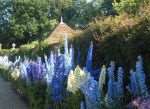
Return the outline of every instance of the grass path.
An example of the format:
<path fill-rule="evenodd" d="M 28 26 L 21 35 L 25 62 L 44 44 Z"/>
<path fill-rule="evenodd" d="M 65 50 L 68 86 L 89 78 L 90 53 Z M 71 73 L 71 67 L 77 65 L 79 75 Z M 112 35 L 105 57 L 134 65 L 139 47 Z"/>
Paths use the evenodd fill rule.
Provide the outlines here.
<path fill-rule="evenodd" d="M 21 99 L 13 90 L 10 82 L 3 80 L 0 76 L 0 109 L 28 109 L 27 106 Z"/>

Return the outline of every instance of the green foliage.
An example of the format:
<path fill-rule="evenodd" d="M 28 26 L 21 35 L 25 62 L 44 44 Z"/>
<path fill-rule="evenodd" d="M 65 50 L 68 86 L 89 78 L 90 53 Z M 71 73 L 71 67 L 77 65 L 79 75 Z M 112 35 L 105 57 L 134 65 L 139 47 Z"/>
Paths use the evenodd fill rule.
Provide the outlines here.
<path fill-rule="evenodd" d="M 52 29 L 54 28 L 57 23 L 57 20 L 49 17 L 48 15 L 49 11 L 48 5 L 49 7 L 48 1 L 44 0 L 43 2 L 34 0 L 33 1 L 25 0 L 24 1 L 20 0 L 16 0 L 14 1 L 4 2 L 1 7 L 4 8 L 0 13 L 7 15 L 7 14 L 10 16 L 6 25 L 4 22 L 5 21 L 1 21 L 3 22 L 1 27 L 0 28 L 2 34 L 0 34 L 3 39 L 2 42 L 4 45 L 9 46 L 9 43 L 12 42 L 17 42 L 20 46 L 20 44 L 29 42 L 36 39 L 42 39 L 42 37 L 47 36 Z M 7 8 L 10 8 L 10 11 L 6 11 Z M 8 26 L 7 27 L 7 28 L 3 26 L 4 25 Z M 8 44 L 4 43 L 7 41 Z M 1 30 L 5 30 L 4 32 Z"/>
<path fill-rule="evenodd" d="M 120 13 L 118 14 L 125 12 L 130 14 L 133 13 L 133 14 L 137 13 L 139 8 L 141 4 L 148 2 L 148 0 L 115 0 L 113 4 L 114 9 L 118 12 L 116 13 Z"/>
<path fill-rule="evenodd" d="M 126 65 L 122 67 L 126 68 L 125 69 L 125 72 L 129 70 L 131 65 L 133 67 L 135 58 L 136 59 L 137 55 L 141 55 L 140 54 L 144 57 L 145 63 L 146 72 L 150 72 L 150 69 L 148 61 L 150 61 L 149 55 L 150 47 L 150 24 L 150 5 L 147 3 L 142 6 L 140 6 L 138 13 L 135 15 L 125 14 L 123 13 L 118 16 L 113 17 L 109 17 L 99 18 L 94 22 L 90 23 L 89 28 L 82 34 L 79 35 L 81 36 L 74 39 L 75 49 L 78 50 L 75 48 L 80 48 L 82 52 L 83 55 L 87 53 L 85 49 L 91 40 L 94 40 L 94 61 L 92 61 L 96 64 L 93 66 L 101 66 L 101 64 L 105 64 L 107 63 L 111 60 L 117 61 L 117 65 Z M 86 57 L 81 57 L 82 62 L 84 62 L 84 58 Z M 81 43 L 85 43 L 82 46 Z M 128 81 L 128 78 L 125 80 Z"/>
<path fill-rule="evenodd" d="M 5 1 L 4 0 L 0 1 L 0 36 L 1 44 L 2 42 L 4 48 L 6 47 L 10 47 L 12 42 L 16 42 L 18 46 L 32 41 L 35 40 L 40 40 L 48 36 L 48 35 L 53 29 L 56 25 L 60 19 L 60 16 L 63 16 L 65 21 L 70 24 L 74 26 L 81 27 L 85 27 L 89 22 L 97 17 L 97 16 L 110 15 L 114 14 L 113 8 L 112 5 L 112 0 L 41 0 L 10 0 Z"/>
<path fill-rule="evenodd" d="M 104 15 L 115 15 L 116 14 L 113 8 L 112 2 L 113 4 L 113 0 L 99 0 L 101 3 L 101 8 L 100 6 L 101 14 Z"/>

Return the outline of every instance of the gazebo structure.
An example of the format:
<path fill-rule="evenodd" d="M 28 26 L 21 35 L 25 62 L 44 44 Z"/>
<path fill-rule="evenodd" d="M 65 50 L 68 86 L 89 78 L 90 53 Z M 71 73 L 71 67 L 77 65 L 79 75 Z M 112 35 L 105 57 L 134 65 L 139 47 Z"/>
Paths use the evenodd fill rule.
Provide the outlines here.
<path fill-rule="evenodd" d="M 67 35 L 69 39 L 70 38 L 74 37 L 77 33 L 77 32 L 70 27 L 65 23 L 64 24 L 63 19 L 61 16 L 61 20 L 59 24 L 58 25 L 51 34 L 50 34 L 46 40 L 48 44 L 56 44 L 63 41 L 64 40 L 64 36 Z"/>

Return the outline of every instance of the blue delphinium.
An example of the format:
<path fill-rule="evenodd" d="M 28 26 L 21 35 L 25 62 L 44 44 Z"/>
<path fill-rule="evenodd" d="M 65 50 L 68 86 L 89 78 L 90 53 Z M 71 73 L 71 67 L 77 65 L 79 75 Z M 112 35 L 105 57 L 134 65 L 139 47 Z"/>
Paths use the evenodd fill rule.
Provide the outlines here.
<path fill-rule="evenodd" d="M 32 63 L 30 59 L 30 61 L 29 64 L 26 69 L 27 69 L 27 72 L 28 80 L 31 82 L 35 81 L 33 79 L 33 73 L 32 75 L 33 70 L 34 70 L 32 66 L 34 65 L 32 65 L 33 61 Z"/>
<path fill-rule="evenodd" d="M 135 70 L 136 74 L 135 76 L 136 76 L 137 83 L 138 85 L 139 95 L 143 96 L 147 96 L 148 94 L 147 87 L 145 83 L 145 75 L 143 65 L 143 61 L 141 56 L 138 56 L 137 59 L 138 59 L 136 63 L 136 72 Z"/>
<path fill-rule="evenodd" d="M 54 64 L 55 62 L 54 69 L 54 73 L 52 81 L 52 86 L 51 84 L 52 90 L 52 97 L 53 101 L 58 102 L 60 102 L 63 98 L 63 96 L 65 92 L 65 82 L 67 78 L 69 73 L 73 67 L 74 61 L 73 63 L 74 59 L 74 51 L 72 46 L 69 51 L 68 44 L 67 36 L 65 36 L 64 47 L 64 54 L 60 53 L 60 50 L 58 50 L 58 51 Z"/>
<path fill-rule="evenodd" d="M 65 51 L 64 49 L 66 55 L 67 54 L 69 53 L 68 46 L 68 42 L 67 35 L 66 33 L 64 40 L 64 47 Z"/>
<path fill-rule="evenodd" d="M 147 87 L 145 83 L 145 76 L 143 66 L 143 61 L 141 56 L 138 56 L 137 59 L 138 59 L 136 63 L 136 68 L 135 73 L 132 69 L 130 72 L 130 83 L 129 88 L 128 88 L 132 95 L 135 96 L 147 96 L 148 94 Z"/>
<path fill-rule="evenodd" d="M 70 53 L 71 63 L 71 67 L 73 68 L 75 63 L 74 62 L 74 49 L 72 45 L 71 46 L 69 52 L 70 52 L 69 55 Z"/>
<path fill-rule="evenodd" d="M 47 84 L 51 84 L 52 79 L 54 75 L 54 66 L 55 68 L 54 64 L 55 65 L 54 61 L 55 63 L 54 59 L 54 55 L 52 51 L 48 62 L 47 56 L 44 56 L 45 60 L 46 71 L 47 73 L 46 74 Z"/>
<path fill-rule="evenodd" d="M 63 98 L 64 83 L 65 79 L 66 79 L 64 74 L 65 70 L 64 59 L 64 55 L 62 54 L 58 56 L 57 55 L 55 66 L 55 70 L 54 68 L 55 72 L 55 73 L 52 80 L 52 87 L 51 85 L 52 89 L 52 97 L 53 101 L 58 102 L 60 102 Z"/>
<path fill-rule="evenodd" d="M 108 107 L 112 105 L 113 103 L 113 99 L 114 95 L 113 90 L 113 84 L 112 79 L 109 79 L 108 83 L 108 87 L 106 96 L 105 101 L 106 99 L 106 104 Z"/>
<path fill-rule="evenodd" d="M 64 64 L 65 70 L 64 75 L 67 77 L 69 73 L 72 68 L 72 59 L 69 54 L 64 54 Z"/>
<path fill-rule="evenodd" d="M 109 78 L 108 82 L 108 86 L 107 84 L 108 88 L 106 96 L 106 100 L 105 98 L 107 106 L 111 106 L 114 102 L 114 101 L 117 96 L 117 90 L 116 92 L 117 86 L 117 82 L 115 82 L 114 74 L 115 68 L 115 64 L 112 60 L 110 64 L 110 65 L 107 70 Z"/>
<path fill-rule="evenodd" d="M 29 84 L 28 69 L 26 68 L 28 68 L 30 63 L 28 58 L 24 57 L 24 61 L 22 63 L 21 61 L 19 66 L 20 74 L 20 78 L 25 81 L 26 81 L 26 84 Z"/>
<path fill-rule="evenodd" d="M 38 57 L 37 60 L 37 62 L 33 64 L 35 65 L 34 68 L 35 66 L 35 71 L 33 75 L 35 78 L 34 80 L 43 80 L 44 75 L 43 68 L 44 70 L 43 66 L 44 68 L 41 57 Z"/>
<path fill-rule="evenodd" d="M 115 77 L 114 76 L 115 67 L 115 63 L 116 62 L 112 61 L 111 60 L 110 65 L 107 70 L 109 78 L 110 80 L 111 78 L 114 82 Z"/>
<path fill-rule="evenodd" d="M 96 80 L 95 81 L 93 77 L 90 77 L 88 81 L 84 84 L 81 86 L 81 90 L 83 93 L 85 97 L 86 107 L 86 109 L 99 109 L 100 107 L 100 94 L 98 86 L 98 82 Z"/>
<path fill-rule="evenodd" d="M 83 100 L 80 104 L 80 109 L 85 109 L 85 106 Z"/>
<path fill-rule="evenodd" d="M 27 68 L 27 73 L 28 77 L 31 82 L 38 81 L 44 80 L 43 79 L 44 75 L 43 74 L 43 65 L 39 59 L 38 62 L 30 61 L 30 62 Z"/>
<path fill-rule="evenodd" d="M 123 97 L 124 93 L 123 80 L 124 72 L 122 67 L 119 67 L 118 70 L 117 83 L 118 83 L 117 92 L 117 96 L 119 97 Z"/>
<path fill-rule="evenodd" d="M 136 78 L 136 72 L 135 72 L 132 70 L 130 70 L 130 82 L 129 89 L 130 93 L 134 96 L 137 96 L 139 92 L 138 89 L 138 87 L 136 86 L 138 86 Z"/>
<path fill-rule="evenodd" d="M 79 49 L 78 47 L 77 58 L 77 63 L 76 61 L 77 65 L 81 64 L 80 61 L 81 61 L 80 57 L 81 59 L 81 54 Z"/>
<path fill-rule="evenodd" d="M 73 57 L 74 59 L 74 54 L 73 47 L 71 47 L 69 51 L 68 46 L 68 42 L 67 37 L 65 37 L 64 48 L 65 48 L 64 51 L 65 49 L 64 54 L 64 63 L 65 67 L 64 65 L 65 69 L 64 75 L 66 75 L 66 77 L 67 77 L 70 71 L 73 67 L 73 62 L 74 64 L 73 60 L 74 61 Z"/>
<path fill-rule="evenodd" d="M 28 79 L 27 70 L 27 64 L 26 66 L 25 62 L 21 62 L 23 63 L 20 63 L 19 70 L 20 68 L 21 78 L 22 79 L 26 81 Z"/>
<path fill-rule="evenodd" d="M 88 52 L 87 58 L 86 59 L 86 63 L 85 70 L 88 72 L 92 72 L 92 64 L 93 58 L 92 60 L 93 56 L 93 42 L 91 42 Z"/>

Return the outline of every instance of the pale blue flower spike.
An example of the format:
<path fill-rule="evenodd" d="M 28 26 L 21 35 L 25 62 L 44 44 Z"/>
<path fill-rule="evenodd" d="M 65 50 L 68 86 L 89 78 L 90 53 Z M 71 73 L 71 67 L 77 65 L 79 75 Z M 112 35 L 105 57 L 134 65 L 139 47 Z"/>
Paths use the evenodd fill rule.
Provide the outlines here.
<path fill-rule="evenodd" d="M 65 54 L 66 54 L 70 53 L 68 51 L 68 37 L 66 32 L 64 40 L 64 50 Z"/>
<path fill-rule="evenodd" d="M 88 50 L 88 53 L 86 61 L 86 68 L 87 72 L 91 72 L 92 71 L 92 67 L 93 55 L 93 43 L 92 41 Z"/>

